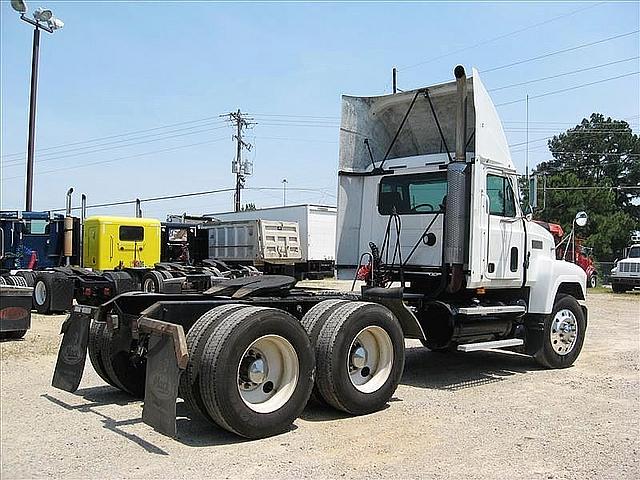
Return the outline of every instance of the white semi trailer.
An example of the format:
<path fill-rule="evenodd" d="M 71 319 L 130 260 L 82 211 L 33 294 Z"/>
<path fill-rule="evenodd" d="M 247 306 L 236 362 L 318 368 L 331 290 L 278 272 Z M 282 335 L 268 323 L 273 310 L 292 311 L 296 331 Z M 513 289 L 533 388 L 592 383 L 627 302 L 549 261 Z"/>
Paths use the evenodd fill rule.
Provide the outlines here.
<path fill-rule="evenodd" d="M 107 383 L 144 398 L 143 420 L 163 432 L 176 434 L 176 398 L 181 396 L 189 407 L 220 427 L 252 439 L 284 432 L 303 410 L 311 394 L 329 406 L 356 416 L 373 412 L 386 406 L 400 381 L 404 365 L 405 338 L 419 339 L 432 350 L 468 352 L 502 347 L 527 354 L 548 369 L 572 366 L 581 351 L 587 326 L 586 275 L 577 265 L 556 259 L 552 234 L 533 222 L 520 208 L 516 174 L 497 112 L 476 71 L 467 81 L 463 66 L 457 66 L 453 82 L 380 97 L 343 97 L 339 172 L 337 261 L 339 273 L 351 279 L 357 273 L 367 282 L 359 293 L 297 289 L 293 278 L 267 275 L 226 281 L 201 294 L 164 295 L 156 293 L 124 293 L 96 309 L 78 305 L 66 323 L 53 380 L 54 386 L 72 392 L 79 386 L 88 345 L 93 366 Z"/>

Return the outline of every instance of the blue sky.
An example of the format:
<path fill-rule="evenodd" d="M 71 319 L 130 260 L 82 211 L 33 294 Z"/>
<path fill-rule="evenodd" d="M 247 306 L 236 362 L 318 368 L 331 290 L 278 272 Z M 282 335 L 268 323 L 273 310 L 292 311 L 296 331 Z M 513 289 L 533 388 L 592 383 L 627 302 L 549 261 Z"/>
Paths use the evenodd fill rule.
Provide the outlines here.
<path fill-rule="evenodd" d="M 244 190 L 243 201 L 265 206 L 282 204 L 281 179 L 288 179 L 287 203 L 335 203 L 340 94 L 374 95 L 391 92 L 391 66 L 398 66 L 399 88 L 409 89 L 449 79 L 457 62 L 481 71 L 640 29 L 639 2 L 469 3 L 358 3 L 70 2 L 29 2 L 30 13 L 40 5 L 47 6 L 66 23 L 63 30 L 42 37 L 38 105 L 34 209 L 50 209 L 64 206 L 64 194 L 70 186 L 88 195 L 89 204 L 233 187 L 231 163 L 235 153 L 231 128 L 220 122 L 218 115 L 238 109 L 253 114 L 258 123 L 247 135 L 255 147 L 249 155 L 254 162 L 254 175 L 247 180 L 247 187 L 275 190 Z M 0 209 L 24 208 L 25 152 L 32 29 L 18 18 L 7 0 L 0 3 L 2 192 Z M 639 71 L 640 40 L 637 33 L 610 41 L 483 74 L 488 90 L 622 60 L 626 61 L 578 73 L 492 92 L 495 104 L 507 102 Z M 570 127 L 595 111 L 628 120 L 637 132 L 640 112 L 640 76 L 634 75 L 529 101 L 530 164 L 549 159 L 545 138 Z M 163 218 L 167 213 L 228 211 L 232 206 L 232 193 L 223 194 L 143 204 L 145 215 Z M 516 166 L 524 172 L 525 102 L 499 107 Z M 133 205 L 93 210 L 89 214 L 133 214 Z"/>

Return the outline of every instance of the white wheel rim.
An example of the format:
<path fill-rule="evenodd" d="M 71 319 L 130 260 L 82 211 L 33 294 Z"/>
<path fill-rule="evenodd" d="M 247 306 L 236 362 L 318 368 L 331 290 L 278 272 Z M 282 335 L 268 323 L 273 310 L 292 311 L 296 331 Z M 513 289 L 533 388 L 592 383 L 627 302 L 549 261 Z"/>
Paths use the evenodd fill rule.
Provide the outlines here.
<path fill-rule="evenodd" d="M 351 344 L 347 361 L 347 368 L 351 382 L 356 389 L 364 393 L 371 393 L 380 389 L 385 383 L 391 374 L 394 358 L 393 345 L 390 337 L 384 329 L 378 326 L 368 326 L 358 333 Z"/>
<path fill-rule="evenodd" d="M 38 281 L 35 286 L 34 292 L 35 296 L 36 303 L 39 305 L 43 305 L 45 303 L 46 297 L 46 287 L 43 281 Z"/>
<path fill-rule="evenodd" d="M 144 280 L 143 291 L 147 292 L 148 293 L 152 293 L 156 292 L 155 285 L 152 278 L 148 278 Z"/>
<path fill-rule="evenodd" d="M 299 376 L 299 361 L 295 349 L 287 339 L 277 335 L 265 335 L 254 341 L 245 351 L 240 360 L 237 371 L 237 380 L 238 390 L 243 401 L 254 412 L 265 414 L 274 412 L 286 404 L 293 394 L 297 385 Z"/>
<path fill-rule="evenodd" d="M 550 335 L 551 345 L 555 353 L 562 356 L 569 354 L 573 349 L 576 343 L 578 336 L 578 324 L 575 315 L 569 309 L 564 309 L 557 312 L 551 324 Z"/>

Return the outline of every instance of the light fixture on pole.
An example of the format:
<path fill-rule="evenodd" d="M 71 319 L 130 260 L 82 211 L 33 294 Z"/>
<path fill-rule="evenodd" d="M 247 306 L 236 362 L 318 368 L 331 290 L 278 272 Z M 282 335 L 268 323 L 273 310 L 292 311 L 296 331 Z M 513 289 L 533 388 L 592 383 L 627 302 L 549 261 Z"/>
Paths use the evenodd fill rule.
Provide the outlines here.
<path fill-rule="evenodd" d="M 51 34 L 56 30 L 63 28 L 64 24 L 60 19 L 55 18 L 51 10 L 42 8 L 38 8 L 33 14 L 33 19 L 28 18 L 25 14 L 28 9 L 25 0 L 11 0 L 11 5 L 14 10 L 20 14 L 20 18 L 34 27 L 32 54 L 29 117 L 28 136 L 27 159 L 26 190 L 25 211 L 32 211 L 33 174 L 35 147 L 35 126 L 38 70 L 39 52 L 40 30 L 43 30 Z"/>
<path fill-rule="evenodd" d="M 281 183 L 283 184 L 283 206 L 286 206 L 286 193 L 287 179 L 283 179 Z"/>

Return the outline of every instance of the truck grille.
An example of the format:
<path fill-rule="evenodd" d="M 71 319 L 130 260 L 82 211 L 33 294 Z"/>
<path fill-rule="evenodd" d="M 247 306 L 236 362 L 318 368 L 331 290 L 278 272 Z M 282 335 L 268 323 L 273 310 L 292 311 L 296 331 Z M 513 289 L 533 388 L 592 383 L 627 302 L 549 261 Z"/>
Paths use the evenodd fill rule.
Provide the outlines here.
<path fill-rule="evenodd" d="M 621 263 L 619 266 L 619 271 L 622 273 L 640 273 L 640 263 Z"/>

